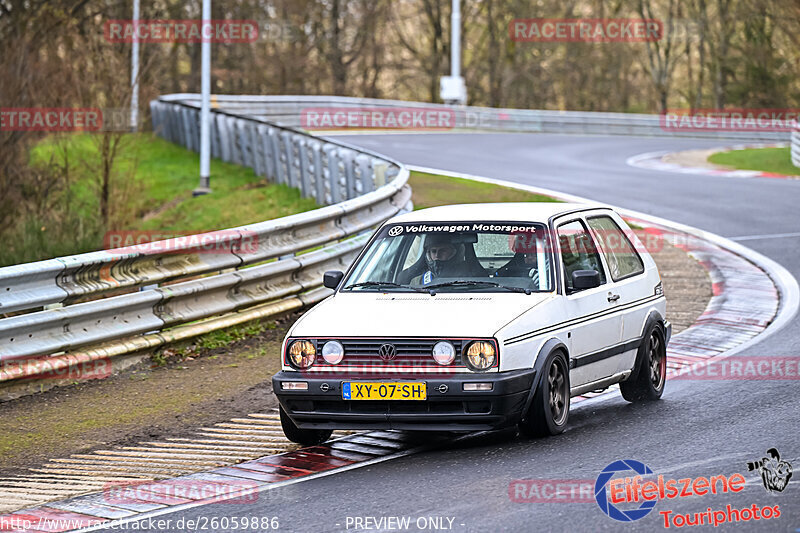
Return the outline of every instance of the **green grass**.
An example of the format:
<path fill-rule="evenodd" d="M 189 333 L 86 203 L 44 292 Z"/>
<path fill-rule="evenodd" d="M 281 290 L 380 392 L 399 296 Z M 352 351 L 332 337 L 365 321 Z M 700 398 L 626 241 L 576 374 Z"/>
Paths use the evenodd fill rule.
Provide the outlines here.
<path fill-rule="evenodd" d="M 285 185 L 270 185 L 248 168 L 214 159 L 210 167 L 213 194 L 192 198 L 191 191 L 198 185 L 199 155 L 179 146 L 149 134 L 133 134 L 125 137 L 123 147 L 115 165 L 120 176 L 132 175 L 132 181 L 139 193 L 129 201 L 138 219 L 149 214 L 146 224 L 137 219 L 129 221 L 124 229 L 151 229 L 183 231 L 208 230 L 255 222 L 316 208 L 314 200 L 301 199 L 298 191 Z M 72 188 L 76 202 L 82 209 L 81 214 L 87 217 L 96 216 L 98 208 L 97 195 L 93 193 L 92 174 L 99 154 L 92 134 L 70 136 L 66 145 L 72 165 L 79 164 Z M 57 137 L 48 137 L 37 145 L 31 153 L 32 165 L 41 165 L 53 155 L 59 163 L 64 161 Z"/>
<path fill-rule="evenodd" d="M 713 154 L 707 159 L 712 163 L 744 170 L 753 170 L 785 175 L 800 175 L 800 169 L 792 164 L 789 147 L 783 148 L 764 148 L 737 150 Z"/>
<path fill-rule="evenodd" d="M 457 178 L 418 172 L 412 172 L 409 181 L 412 188 L 412 199 L 415 209 L 420 209 L 442 205 L 478 203 L 509 202 L 558 202 L 554 198 L 547 196 L 496 185 Z"/>
<path fill-rule="evenodd" d="M 150 134 L 127 134 L 114 167 L 109 227 L 102 227 L 97 190 L 100 162 L 97 137 L 90 134 L 46 137 L 33 148 L 30 155 L 30 166 L 36 170 L 69 162 L 69 184 L 53 201 L 54 209 L 44 219 L 29 216 L 3 235 L 3 245 L 0 249 L 0 266 L 101 249 L 104 234 L 109 231 L 141 230 L 165 233 L 193 233 L 226 228 L 268 220 L 318 208 L 313 198 L 301 198 L 299 191 L 285 185 L 269 184 L 251 169 L 213 159 L 210 166 L 212 194 L 193 198 L 191 192 L 198 185 L 199 155 Z"/>

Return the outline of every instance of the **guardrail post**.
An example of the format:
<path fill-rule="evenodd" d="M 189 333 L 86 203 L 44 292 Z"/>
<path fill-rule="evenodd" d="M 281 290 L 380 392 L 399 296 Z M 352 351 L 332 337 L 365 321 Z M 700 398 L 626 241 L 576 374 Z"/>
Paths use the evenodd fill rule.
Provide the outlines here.
<path fill-rule="evenodd" d="M 380 162 L 376 160 L 373 165 L 374 184 L 375 188 L 379 188 L 387 183 L 387 178 L 386 173 L 388 165 L 387 163 Z"/>
<path fill-rule="evenodd" d="M 299 166 L 299 182 L 301 194 L 302 197 L 308 197 L 312 196 L 310 183 L 309 158 L 307 148 L 307 141 L 299 136 L 295 138 L 297 150 L 297 155 Z"/>
<path fill-rule="evenodd" d="M 273 141 L 272 128 L 261 125 L 258 127 L 259 135 L 259 141 L 262 146 L 262 152 L 264 159 L 263 167 L 268 181 L 274 182 L 277 180 L 277 176 L 275 158 L 276 156 L 273 147 Z"/>
<path fill-rule="evenodd" d="M 185 108 L 181 108 L 181 126 L 180 130 L 181 134 L 181 143 L 184 147 L 188 149 L 192 149 L 191 145 L 190 126 L 190 121 L 189 110 Z"/>
<path fill-rule="evenodd" d="M 270 128 L 269 138 L 270 148 L 272 152 L 272 160 L 275 172 L 274 177 L 276 183 L 283 184 L 287 183 L 288 179 L 286 173 L 285 167 L 283 163 L 282 148 L 283 144 L 281 138 L 280 130 L 274 128 Z"/>
<path fill-rule="evenodd" d="M 200 110 L 196 109 L 192 109 L 190 110 L 192 121 L 191 119 L 193 147 L 194 146 L 196 147 L 195 151 L 200 152 L 200 140 L 201 136 L 200 131 Z"/>
<path fill-rule="evenodd" d="M 232 162 L 240 165 L 244 164 L 242 149 L 240 142 L 239 121 L 233 117 L 228 117 L 228 121 L 230 129 L 231 147 Z"/>
<path fill-rule="evenodd" d="M 312 142 L 311 146 L 313 161 L 314 180 L 315 190 L 315 199 L 318 205 L 326 205 L 324 178 L 324 174 L 322 160 L 321 147 L 319 142 Z"/>
<path fill-rule="evenodd" d="M 256 175 L 261 176 L 265 175 L 262 152 L 263 152 L 263 144 L 259 142 L 258 135 L 258 126 L 254 122 L 249 122 L 247 126 L 249 137 L 249 143 L 251 148 L 253 168 Z"/>
<path fill-rule="evenodd" d="M 174 143 L 180 145 L 180 112 L 174 112 L 168 113 L 169 119 L 169 140 Z"/>
<path fill-rule="evenodd" d="M 355 178 L 354 159 L 353 152 L 349 150 L 342 150 L 340 152 L 344 165 L 346 198 L 349 199 L 353 198 L 357 196 L 356 189 Z"/>
<path fill-rule="evenodd" d="M 285 132 L 281 133 L 282 143 L 283 149 L 281 155 L 281 159 L 285 166 L 284 166 L 286 173 L 286 183 L 292 187 L 296 187 L 297 181 L 293 162 L 294 158 L 294 154 L 292 138 L 292 134 L 286 130 Z"/>
<path fill-rule="evenodd" d="M 220 144 L 219 133 L 215 116 L 213 112 L 210 114 L 209 125 L 209 133 L 211 156 L 213 158 L 220 158 Z M 199 112 L 198 110 L 198 122 L 199 120 Z"/>
<path fill-rule="evenodd" d="M 229 126 L 226 115 L 218 114 L 216 117 L 217 128 L 220 136 L 220 156 L 223 161 L 227 162 L 231 162 L 231 143 Z M 212 113 L 212 117 L 216 114 Z"/>
<path fill-rule="evenodd" d="M 328 145 L 323 149 L 326 155 L 328 174 L 327 182 L 329 186 L 331 198 L 329 203 L 334 204 L 341 202 L 343 199 L 343 195 L 341 191 L 338 153 L 339 151 L 337 147 L 333 145 Z"/>
<path fill-rule="evenodd" d="M 248 126 L 247 121 L 240 119 L 236 120 L 237 143 L 239 147 L 241 156 L 241 165 L 253 168 L 253 160 Z"/>
<path fill-rule="evenodd" d="M 360 171 L 361 195 L 372 191 L 375 189 L 374 182 L 373 159 L 371 156 L 365 155 L 359 155 L 357 160 Z"/>

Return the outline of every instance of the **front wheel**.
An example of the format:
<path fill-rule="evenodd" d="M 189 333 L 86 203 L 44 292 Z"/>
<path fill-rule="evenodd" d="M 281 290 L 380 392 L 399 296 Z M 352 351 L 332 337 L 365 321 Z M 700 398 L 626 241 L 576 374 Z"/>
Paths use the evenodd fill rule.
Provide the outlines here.
<path fill-rule="evenodd" d="M 526 436 L 535 437 L 542 437 L 560 434 L 564 431 L 568 420 L 570 401 L 570 392 L 568 367 L 565 356 L 561 352 L 557 351 L 550 354 L 542 368 L 543 375 L 527 413 L 525 413 L 522 420 L 519 424 L 520 433 Z"/>
<path fill-rule="evenodd" d="M 285 435 L 290 441 L 307 446 L 311 446 L 323 443 L 330 438 L 333 430 L 302 429 L 297 427 L 285 412 L 282 407 L 279 407 L 281 425 Z"/>
<path fill-rule="evenodd" d="M 652 325 L 648 330 L 640 347 L 637 356 L 640 364 L 636 378 L 620 383 L 620 388 L 623 398 L 628 401 L 634 403 L 659 400 L 662 396 L 665 384 L 667 355 L 663 334 L 658 326 Z"/>

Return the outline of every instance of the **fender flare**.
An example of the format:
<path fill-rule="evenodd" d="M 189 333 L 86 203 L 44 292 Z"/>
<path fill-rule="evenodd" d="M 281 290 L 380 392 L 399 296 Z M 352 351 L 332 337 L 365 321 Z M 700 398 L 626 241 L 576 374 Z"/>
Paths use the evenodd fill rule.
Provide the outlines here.
<path fill-rule="evenodd" d="M 652 310 L 645 321 L 640 338 L 640 347 L 644 339 L 645 334 L 653 325 L 660 330 L 664 343 L 667 343 L 667 337 L 665 321 L 658 311 Z M 641 361 L 642 355 L 640 350 L 637 350 L 637 354 L 631 374 L 625 381 L 632 381 L 637 378 L 641 365 Z"/>
<path fill-rule="evenodd" d="M 542 383 L 543 377 L 543 367 L 546 360 L 552 352 L 559 350 L 563 352 L 567 365 L 567 374 L 569 374 L 570 365 L 569 356 L 569 352 L 567 348 L 561 340 L 557 338 L 552 338 L 546 341 L 540 349 L 533 367 L 535 371 L 535 374 L 532 386 L 525 403 L 522 413 L 522 417 L 524 418 L 530 407 L 536 392 Z"/>

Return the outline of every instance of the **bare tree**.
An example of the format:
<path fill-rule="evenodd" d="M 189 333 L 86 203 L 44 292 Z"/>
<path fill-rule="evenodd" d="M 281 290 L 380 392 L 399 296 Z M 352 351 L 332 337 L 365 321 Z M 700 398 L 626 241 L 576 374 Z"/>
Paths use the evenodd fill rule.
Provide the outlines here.
<path fill-rule="evenodd" d="M 679 15 L 679 2 L 675 0 L 666 0 L 666 4 L 660 11 L 665 16 L 656 16 L 657 4 L 655 0 L 638 0 L 637 9 L 643 19 L 660 19 L 664 24 L 662 40 L 646 40 L 647 69 L 651 77 L 657 96 L 659 112 L 667 111 L 669 93 L 672 80 L 672 73 L 676 64 L 673 47 L 674 41 L 673 25 L 675 20 Z"/>

